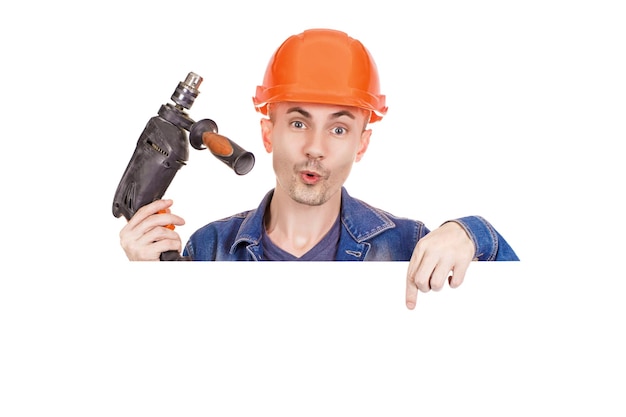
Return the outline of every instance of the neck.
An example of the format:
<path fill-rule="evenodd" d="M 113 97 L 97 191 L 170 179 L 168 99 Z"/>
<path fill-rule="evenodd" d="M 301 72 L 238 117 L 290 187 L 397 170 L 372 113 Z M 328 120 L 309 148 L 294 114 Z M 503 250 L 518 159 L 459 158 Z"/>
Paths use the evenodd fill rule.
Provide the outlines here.
<path fill-rule="evenodd" d="M 341 192 L 336 193 L 332 198 L 320 206 L 314 206 L 298 203 L 278 187 L 276 187 L 268 211 L 265 215 L 265 226 L 268 237 L 279 247 L 297 257 L 302 256 L 317 244 L 328 232 L 339 214 L 341 205 Z"/>

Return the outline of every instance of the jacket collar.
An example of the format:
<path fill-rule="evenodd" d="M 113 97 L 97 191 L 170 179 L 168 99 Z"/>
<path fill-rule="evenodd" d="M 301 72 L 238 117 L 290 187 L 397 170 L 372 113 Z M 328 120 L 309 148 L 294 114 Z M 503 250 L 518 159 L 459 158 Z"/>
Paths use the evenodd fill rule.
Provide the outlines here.
<path fill-rule="evenodd" d="M 355 241 L 360 243 L 370 239 L 388 229 L 395 227 L 395 224 L 387 213 L 349 195 L 345 188 L 342 188 L 341 220 L 345 228 Z"/>
<path fill-rule="evenodd" d="M 361 243 L 379 234 L 388 229 L 395 227 L 395 223 L 391 219 L 387 213 L 349 195 L 345 187 L 342 187 L 341 222 L 342 225 L 355 242 Z M 236 248 L 239 244 L 246 243 L 249 245 L 258 245 L 261 240 L 264 224 L 264 215 L 274 193 L 274 189 L 271 189 L 264 197 L 257 209 L 249 211 L 246 215 L 240 227 L 235 241 L 230 249 L 231 253 L 235 252 Z"/>

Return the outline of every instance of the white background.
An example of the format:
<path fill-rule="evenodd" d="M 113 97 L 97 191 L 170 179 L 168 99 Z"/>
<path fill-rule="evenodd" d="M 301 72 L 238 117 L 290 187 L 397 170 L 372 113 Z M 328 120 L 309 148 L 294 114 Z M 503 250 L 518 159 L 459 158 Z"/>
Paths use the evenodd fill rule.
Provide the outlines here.
<path fill-rule="evenodd" d="M 623 199 L 626 92 L 625 15 L 617 1 L 436 2 L 284 2 L 274 0 L 246 5 L 230 2 L 110 2 L 99 5 L 66 1 L 3 5 L 0 15 L 3 148 L 3 266 L 0 294 L 0 414 L 8 416 L 37 415 L 357 415 L 456 414 L 505 415 L 624 415 L 625 380 Z M 240 178 L 208 153 L 191 149 L 189 164 L 178 173 L 167 193 L 188 224 L 177 229 L 183 240 L 206 222 L 255 206 L 273 185 L 270 157 L 261 146 L 258 119 L 250 100 L 272 53 L 286 37 L 312 27 L 338 28 L 361 40 L 376 58 L 390 111 L 381 123 L 375 124 L 369 152 L 355 167 L 347 186 L 352 195 L 393 213 L 423 220 L 431 229 L 448 219 L 478 213 L 490 220 L 516 250 L 523 262 L 511 264 L 473 264 L 461 288 L 420 295 L 415 312 L 404 308 L 405 263 L 359 264 L 131 264 L 120 249 L 118 234 L 125 221 L 111 216 L 112 197 L 142 129 L 190 70 L 204 76 L 201 93 L 189 113 L 194 119 L 213 118 L 223 133 L 256 155 L 256 167 Z"/>

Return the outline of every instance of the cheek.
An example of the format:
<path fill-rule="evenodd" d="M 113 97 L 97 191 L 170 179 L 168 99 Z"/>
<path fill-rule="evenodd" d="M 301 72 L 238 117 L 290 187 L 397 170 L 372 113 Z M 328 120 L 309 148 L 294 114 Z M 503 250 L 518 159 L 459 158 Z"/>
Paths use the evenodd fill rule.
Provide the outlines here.
<path fill-rule="evenodd" d="M 279 159 L 283 160 L 291 158 L 295 151 L 294 152 L 293 146 L 287 146 L 288 144 L 284 142 L 278 141 L 273 142 L 273 150 L 274 160 Z"/>
<path fill-rule="evenodd" d="M 350 149 L 345 149 L 341 152 L 336 153 L 332 163 L 334 167 L 334 171 L 341 174 L 341 176 L 347 176 L 351 170 L 353 165 L 356 161 L 357 157 L 357 153 L 355 149 L 351 147 Z M 330 163 L 330 161 L 327 162 Z"/>
<path fill-rule="evenodd" d="M 294 156 L 293 149 L 284 146 L 280 143 L 274 143 L 272 154 L 272 162 L 275 172 L 280 172 L 291 171 L 294 163 L 297 160 Z"/>
<path fill-rule="evenodd" d="M 351 145 L 346 147 L 337 153 L 337 154 L 345 164 L 351 164 L 357 161 L 360 157 L 359 152 L 361 146 L 351 144 Z"/>

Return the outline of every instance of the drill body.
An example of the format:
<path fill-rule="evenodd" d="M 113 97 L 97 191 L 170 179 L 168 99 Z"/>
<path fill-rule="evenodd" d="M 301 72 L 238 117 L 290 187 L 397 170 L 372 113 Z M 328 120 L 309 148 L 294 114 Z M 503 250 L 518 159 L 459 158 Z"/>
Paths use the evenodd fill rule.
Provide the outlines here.
<path fill-rule="evenodd" d="M 118 186 L 113 203 L 113 215 L 117 217 L 124 216 L 128 221 L 138 209 L 158 199 L 162 198 L 177 172 L 185 165 L 189 155 L 189 149 L 187 136 L 184 130 L 159 116 L 150 118 L 137 143 L 135 150 Z"/>

